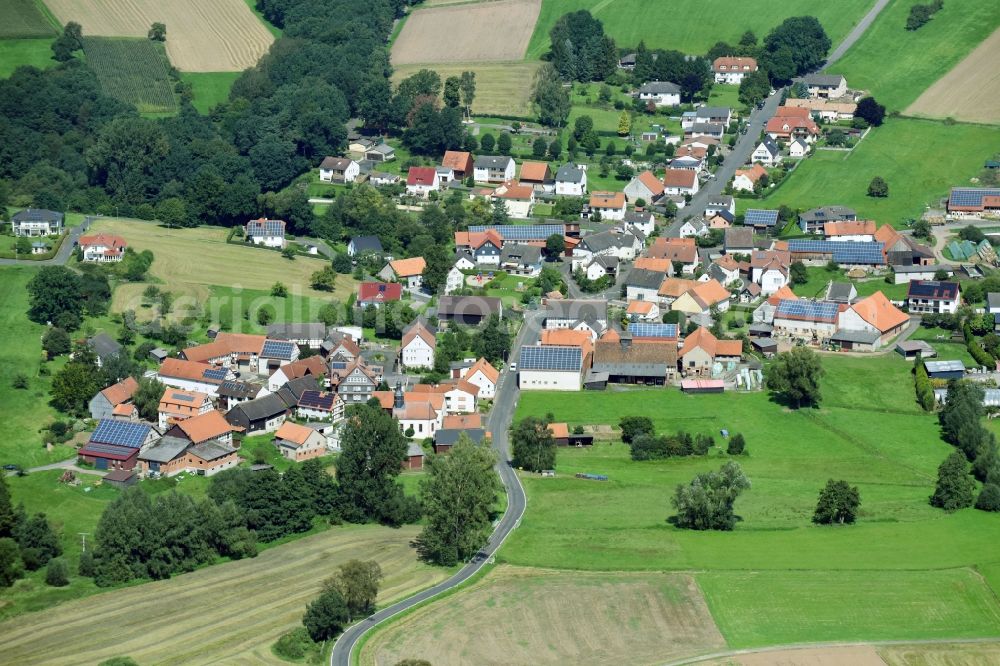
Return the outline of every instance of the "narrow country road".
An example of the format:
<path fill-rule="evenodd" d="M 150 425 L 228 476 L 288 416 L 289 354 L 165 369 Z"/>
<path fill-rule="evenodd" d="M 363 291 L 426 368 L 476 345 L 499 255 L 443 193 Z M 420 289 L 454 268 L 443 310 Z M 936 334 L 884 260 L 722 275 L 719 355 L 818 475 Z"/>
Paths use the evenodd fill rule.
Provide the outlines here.
<path fill-rule="evenodd" d="M 525 493 L 516 472 L 510 465 L 508 434 L 519 395 L 516 376 L 506 370 L 501 374 L 494 404 L 487 423 L 498 458 L 497 469 L 508 497 L 508 507 L 483 549 L 449 579 L 381 610 L 346 629 L 334 644 L 330 659 L 330 666 L 350 666 L 354 648 L 366 633 L 381 623 L 461 584 L 476 574 L 492 557 L 507 537 L 519 523 L 526 507 Z M 531 344 L 539 338 L 544 311 L 528 311 L 525 315 L 524 324 L 513 343 L 509 360 L 514 363 L 518 361 L 521 344 Z"/>
<path fill-rule="evenodd" d="M 864 33 L 871 25 L 884 8 L 888 5 L 889 0 L 877 0 L 871 9 L 852 30 L 842 42 L 836 47 L 827 60 L 824 66 L 826 68 L 838 61 L 849 49 Z"/>
<path fill-rule="evenodd" d="M 50 259 L 42 260 L 12 259 L 0 259 L 0 266 L 37 266 L 60 265 L 65 265 L 73 252 L 77 244 L 79 238 L 89 227 L 91 222 L 98 218 L 87 216 L 80 225 L 73 227 L 69 227 L 68 237 L 65 238 L 56 255 Z"/>

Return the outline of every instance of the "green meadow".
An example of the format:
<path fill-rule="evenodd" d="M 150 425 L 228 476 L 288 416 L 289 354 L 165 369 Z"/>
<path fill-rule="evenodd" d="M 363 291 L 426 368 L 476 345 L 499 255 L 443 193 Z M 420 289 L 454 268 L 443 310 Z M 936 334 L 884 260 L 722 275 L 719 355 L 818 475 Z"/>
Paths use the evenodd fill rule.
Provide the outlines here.
<path fill-rule="evenodd" d="M 57 65 L 57 61 L 52 60 L 51 39 L 2 39 L 0 43 L 0 78 L 7 78 L 20 66 L 32 66 L 42 70 Z"/>
<path fill-rule="evenodd" d="M 902 111 L 932 84 L 949 71 L 1000 25 L 1000 6 L 995 2 L 976 0 L 948 0 L 929 22 L 915 31 L 907 31 L 904 26 L 911 6 L 924 0 L 893 0 L 862 37 L 829 71 L 845 75 L 850 88 L 868 90 L 890 111 Z M 936 159 L 941 155 L 928 152 Z"/>
<path fill-rule="evenodd" d="M 193 94 L 192 104 L 201 114 L 208 114 L 216 105 L 228 101 L 229 92 L 233 84 L 243 72 L 180 72 L 181 80 L 191 85 Z"/>

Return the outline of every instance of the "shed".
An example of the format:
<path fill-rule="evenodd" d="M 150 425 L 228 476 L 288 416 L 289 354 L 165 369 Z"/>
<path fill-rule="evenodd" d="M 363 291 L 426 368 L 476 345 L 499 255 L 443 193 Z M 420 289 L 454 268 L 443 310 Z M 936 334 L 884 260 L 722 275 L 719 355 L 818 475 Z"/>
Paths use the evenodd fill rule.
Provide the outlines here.
<path fill-rule="evenodd" d="M 129 486 L 134 485 L 137 481 L 137 477 L 136 472 L 132 469 L 116 469 L 103 476 L 102 481 L 107 484 L 120 489 L 124 489 Z"/>
<path fill-rule="evenodd" d="M 686 393 L 720 393 L 724 392 L 725 385 L 723 380 L 719 379 L 686 379 L 681 381 L 681 390 Z"/>
<path fill-rule="evenodd" d="M 422 469 L 425 455 L 421 445 L 415 442 L 410 442 L 408 447 L 406 460 L 403 463 L 403 469 Z"/>
<path fill-rule="evenodd" d="M 157 363 L 161 363 L 169 356 L 169 352 L 162 348 L 157 347 L 149 351 L 149 358 L 157 362 Z"/>
<path fill-rule="evenodd" d="M 584 388 L 588 390 L 606 390 L 609 378 L 609 372 L 595 372 L 591 369 L 586 375 L 584 382 Z"/>
<path fill-rule="evenodd" d="M 907 340 L 898 343 L 895 348 L 896 352 L 908 360 L 914 360 L 918 355 L 924 358 L 936 357 L 936 351 L 928 342 L 921 340 Z"/>
<path fill-rule="evenodd" d="M 769 356 L 777 353 L 777 343 L 773 338 L 767 337 L 751 338 L 751 344 L 754 350 L 767 356 Z"/>
<path fill-rule="evenodd" d="M 965 367 L 963 362 L 959 360 L 947 360 L 945 361 L 929 361 L 924 363 L 928 376 L 932 379 L 943 379 L 947 380 L 956 379 L 961 379 L 965 373 Z"/>

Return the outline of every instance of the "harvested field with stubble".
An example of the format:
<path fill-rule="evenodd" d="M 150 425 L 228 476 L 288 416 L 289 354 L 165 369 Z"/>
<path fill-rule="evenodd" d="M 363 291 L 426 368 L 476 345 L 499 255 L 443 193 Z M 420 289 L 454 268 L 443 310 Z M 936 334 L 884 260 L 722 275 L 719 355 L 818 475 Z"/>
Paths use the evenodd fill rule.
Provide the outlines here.
<path fill-rule="evenodd" d="M 163 22 L 167 28 L 167 53 L 172 64 L 179 70 L 197 72 L 240 71 L 254 65 L 274 41 L 274 37 L 243 0 L 173 0 L 166 2 L 159 0 L 46 0 L 47 5 L 61 23 L 76 21 L 82 25 L 85 36 L 145 37 L 152 22 Z"/>
<path fill-rule="evenodd" d="M 657 664 L 676 658 L 720 650 L 725 644 L 692 577 L 680 574 L 593 572 L 562 572 L 500 565 L 480 581 L 460 593 L 431 603 L 376 634 L 362 649 L 359 662 L 362 666 L 389 666 L 404 658 L 426 659 L 437 666 L 472 664 L 595 664 Z"/>
<path fill-rule="evenodd" d="M 950 117 L 960 121 L 1000 124 L 1000 29 L 997 29 L 983 42 L 957 65 L 925 91 L 920 96 L 904 113 L 910 115 L 944 118 Z"/>
<path fill-rule="evenodd" d="M 541 0 L 498 0 L 490 2 L 434 7 L 413 10 L 392 48 L 391 59 L 394 66 L 428 62 L 441 63 L 463 63 L 509 61 L 523 59 L 541 7 Z"/>
<path fill-rule="evenodd" d="M 335 529 L 267 550 L 253 559 L 217 565 L 171 579 L 117 590 L 68 603 L 46 611 L 26 614 L 0 625 L 1 662 L 20 665 L 66 663 L 95 664 L 108 658 L 127 654 L 143 665 L 210 663 L 253 664 L 285 664 L 270 652 L 270 645 L 281 635 L 298 626 L 307 603 L 317 595 L 322 582 L 340 564 L 350 559 L 376 559 L 386 575 L 379 598 L 380 605 L 406 596 L 446 578 L 448 571 L 420 563 L 409 544 L 420 528 L 413 526 L 394 529 L 376 526 Z"/>
<path fill-rule="evenodd" d="M 986 642 L 982 643 L 945 643 L 878 647 L 878 653 L 888 666 L 993 666 L 1000 663 L 1000 642 Z"/>
<path fill-rule="evenodd" d="M 535 73 L 542 63 L 536 62 L 521 61 L 502 63 L 470 63 L 466 65 L 446 65 L 440 66 L 433 64 L 394 66 L 393 82 L 397 84 L 401 80 L 423 68 L 431 69 L 438 73 L 443 80 L 451 76 L 458 76 L 464 71 L 473 71 L 476 75 L 476 95 L 472 106 L 474 115 L 487 116 L 491 115 L 527 117 L 531 115 L 530 95 Z"/>

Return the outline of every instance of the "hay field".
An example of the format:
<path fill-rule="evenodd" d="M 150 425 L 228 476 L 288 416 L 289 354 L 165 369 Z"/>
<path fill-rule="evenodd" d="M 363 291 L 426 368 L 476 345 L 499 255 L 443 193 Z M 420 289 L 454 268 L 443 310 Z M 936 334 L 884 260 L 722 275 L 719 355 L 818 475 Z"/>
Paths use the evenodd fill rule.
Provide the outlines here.
<path fill-rule="evenodd" d="M 887 666 L 872 646 L 852 646 L 850 647 L 801 648 L 757 652 L 732 656 L 698 663 L 702 666 L 840 666 L 847 664 L 854 666 Z"/>
<path fill-rule="evenodd" d="M 413 10 L 392 47 L 391 59 L 394 66 L 428 62 L 441 63 L 463 63 L 519 60 L 523 58 L 541 8 L 541 0 L 500 0 L 491 2 L 435 7 Z"/>
<path fill-rule="evenodd" d="M 257 558 L 213 566 L 167 580 L 112 591 L 36 613 L 26 614 L 0 625 L 0 643 L 4 644 L 2 662 L 12 664 L 95 663 L 114 656 L 129 655 L 143 665 L 210 663 L 255 664 L 284 664 L 270 652 L 270 646 L 279 636 L 299 625 L 306 605 L 317 594 L 323 579 L 331 574 L 337 565 L 353 558 L 378 560 L 386 575 L 379 598 L 380 604 L 405 597 L 444 578 L 448 571 L 419 563 L 409 543 L 420 529 L 410 525 L 397 530 L 373 525 L 328 531 L 262 552 Z"/>
<path fill-rule="evenodd" d="M 130 36 L 145 37 L 152 22 L 163 22 L 167 28 L 167 53 L 173 65 L 179 70 L 197 72 L 240 71 L 254 65 L 274 41 L 273 36 L 243 0 L 172 0 L 165 2 L 158 0 L 46 0 L 47 5 L 61 23 L 76 21 L 82 25 L 85 36 Z"/>
<path fill-rule="evenodd" d="M 535 73 L 542 63 L 538 62 L 519 61 L 500 63 L 470 63 L 466 65 L 445 65 L 439 66 L 434 63 L 399 66 L 394 65 L 393 83 L 397 82 L 423 68 L 431 69 L 437 72 L 443 80 L 450 76 L 460 75 L 464 71 L 472 71 L 476 73 L 476 96 L 473 102 L 473 114 L 481 116 L 497 115 L 504 116 L 520 116 L 524 117 L 532 115 L 530 104 L 530 94 Z"/>
<path fill-rule="evenodd" d="M 152 277 L 160 281 L 161 288 L 175 293 L 176 297 L 186 296 L 203 303 L 209 295 L 209 286 L 218 286 L 269 291 L 274 282 L 282 281 L 292 295 L 313 296 L 344 301 L 355 290 L 356 282 L 349 275 L 338 276 L 338 289 L 334 292 L 318 292 L 309 286 L 311 274 L 327 265 L 326 260 L 302 257 L 289 261 L 275 251 L 225 243 L 228 230 L 217 227 L 202 227 L 190 229 L 166 229 L 154 223 L 135 220 L 104 219 L 95 223 L 93 230 L 120 234 L 136 251 L 151 250 L 155 257 L 151 272 Z M 141 283 L 121 284 L 115 291 L 112 309 L 117 312 L 127 308 L 139 310 L 140 295 L 146 285 Z"/>
<path fill-rule="evenodd" d="M 988 642 L 968 644 L 951 643 L 879 647 L 878 651 L 884 662 L 890 666 L 990 666 L 1000 663 L 1000 642 Z"/>
<path fill-rule="evenodd" d="M 561 572 L 501 565 L 468 589 L 421 608 L 373 636 L 363 647 L 358 662 L 363 666 L 389 666 L 404 658 L 426 659 L 437 666 L 469 664 L 652 664 L 720 649 L 725 644 L 693 579 L 687 575 Z"/>
<path fill-rule="evenodd" d="M 905 114 L 941 118 L 949 117 L 962 121 L 1000 124 L 1000 27 L 957 65 L 920 95 L 915 102 L 906 109 Z"/>

